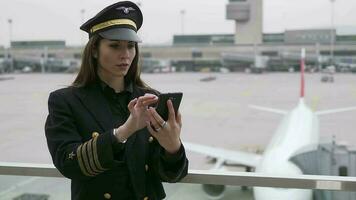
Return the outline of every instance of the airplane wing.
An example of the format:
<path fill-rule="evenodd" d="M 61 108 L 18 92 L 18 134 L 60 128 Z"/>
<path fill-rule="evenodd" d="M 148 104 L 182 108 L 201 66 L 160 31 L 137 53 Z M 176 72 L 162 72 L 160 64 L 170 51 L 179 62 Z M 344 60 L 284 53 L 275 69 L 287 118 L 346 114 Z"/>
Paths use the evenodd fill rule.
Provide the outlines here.
<path fill-rule="evenodd" d="M 316 115 L 321 115 L 335 113 L 349 111 L 356 110 L 356 107 L 348 107 L 346 108 L 342 108 L 329 110 L 319 111 L 315 112 Z"/>
<path fill-rule="evenodd" d="M 250 104 L 252 105 L 249 105 L 249 107 L 257 110 L 265 111 L 274 113 L 279 114 L 285 115 L 289 112 L 282 110 L 274 108 L 266 107 L 265 107 L 254 105 Z"/>
<path fill-rule="evenodd" d="M 262 156 L 257 154 L 240 151 L 236 151 L 228 150 L 220 148 L 197 144 L 186 142 L 184 142 L 184 145 L 187 150 L 194 152 L 199 153 L 213 157 L 219 159 L 223 159 L 223 160 L 232 162 L 248 166 L 255 167 L 259 164 L 262 157 Z"/>

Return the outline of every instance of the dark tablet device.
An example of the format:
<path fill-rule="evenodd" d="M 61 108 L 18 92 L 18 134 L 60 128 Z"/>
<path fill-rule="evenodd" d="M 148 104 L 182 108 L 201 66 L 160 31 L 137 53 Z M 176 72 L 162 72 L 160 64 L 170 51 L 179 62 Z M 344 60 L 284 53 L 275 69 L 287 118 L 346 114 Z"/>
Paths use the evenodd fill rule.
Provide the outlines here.
<path fill-rule="evenodd" d="M 157 113 L 166 121 L 168 120 L 169 110 L 168 112 L 167 101 L 170 99 L 172 101 L 175 112 L 177 115 L 178 108 L 179 110 L 180 103 L 182 99 L 183 93 L 179 92 L 175 93 L 163 93 L 158 96 L 159 99 L 156 108 Z"/>

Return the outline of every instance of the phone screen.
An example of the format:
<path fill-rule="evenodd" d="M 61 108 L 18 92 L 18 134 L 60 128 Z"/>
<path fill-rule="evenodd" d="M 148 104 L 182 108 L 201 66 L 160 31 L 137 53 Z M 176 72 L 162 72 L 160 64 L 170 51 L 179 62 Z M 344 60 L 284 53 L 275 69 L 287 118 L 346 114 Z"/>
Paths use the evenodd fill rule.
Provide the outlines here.
<path fill-rule="evenodd" d="M 168 112 L 167 101 L 170 99 L 172 102 L 176 115 L 178 110 L 182 99 L 183 93 L 179 92 L 176 93 L 163 93 L 159 95 L 159 99 L 156 108 L 157 113 L 166 121 L 168 120 L 169 110 Z"/>

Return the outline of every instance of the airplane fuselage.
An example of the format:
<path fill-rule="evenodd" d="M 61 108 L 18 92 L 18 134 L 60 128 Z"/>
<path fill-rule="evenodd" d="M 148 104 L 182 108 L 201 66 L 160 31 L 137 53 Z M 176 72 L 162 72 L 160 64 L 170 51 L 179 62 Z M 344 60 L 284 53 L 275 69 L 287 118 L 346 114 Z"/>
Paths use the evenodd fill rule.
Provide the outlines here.
<path fill-rule="evenodd" d="M 272 139 L 271 143 L 267 146 L 260 164 L 256 168 L 256 172 L 266 174 L 280 175 L 285 176 L 303 174 L 301 170 L 289 159 L 304 148 L 314 144 L 317 144 L 319 140 L 318 119 L 316 115 L 305 105 L 303 98 L 301 98 L 297 107 L 287 114 L 281 123 Z M 288 199 L 299 200 L 306 200 L 312 198 L 312 191 L 310 190 L 293 189 L 271 188 L 254 187 L 254 195 L 256 200 L 284 200 Z"/>

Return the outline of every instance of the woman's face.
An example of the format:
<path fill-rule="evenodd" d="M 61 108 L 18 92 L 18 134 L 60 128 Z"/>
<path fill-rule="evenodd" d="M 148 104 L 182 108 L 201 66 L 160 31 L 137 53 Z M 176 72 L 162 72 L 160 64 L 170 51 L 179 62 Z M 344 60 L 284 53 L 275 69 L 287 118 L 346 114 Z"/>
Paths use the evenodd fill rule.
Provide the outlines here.
<path fill-rule="evenodd" d="M 119 40 L 119 41 L 114 40 L 102 39 L 99 44 L 98 51 L 97 50 L 98 68 L 99 72 L 106 75 L 120 77 L 124 77 L 127 73 L 136 54 L 135 42 Z"/>

